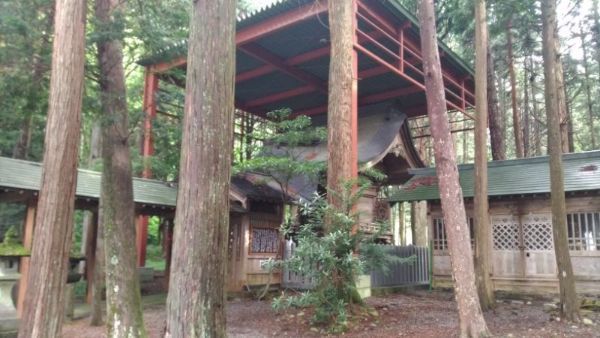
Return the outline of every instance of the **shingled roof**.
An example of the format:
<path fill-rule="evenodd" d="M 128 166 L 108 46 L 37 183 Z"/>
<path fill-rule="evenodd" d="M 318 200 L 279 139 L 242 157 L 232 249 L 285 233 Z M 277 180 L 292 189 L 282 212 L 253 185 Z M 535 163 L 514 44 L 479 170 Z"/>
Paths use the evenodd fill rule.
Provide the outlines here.
<path fill-rule="evenodd" d="M 489 196 L 501 196 L 543 194 L 550 192 L 550 184 L 548 156 L 532 158 L 489 162 L 488 167 L 488 184 Z M 567 154 L 563 155 L 564 182 L 565 192 L 577 192 L 592 191 L 600 193 L 600 150 L 587 152 Z M 389 202 L 397 202 L 427 200 L 439 200 L 439 192 L 435 168 L 427 168 L 425 169 L 415 169 L 410 171 L 414 176 L 404 185 L 391 189 Z M 474 165 L 459 165 L 460 181 L 464 197 L 474 197 Z"/>

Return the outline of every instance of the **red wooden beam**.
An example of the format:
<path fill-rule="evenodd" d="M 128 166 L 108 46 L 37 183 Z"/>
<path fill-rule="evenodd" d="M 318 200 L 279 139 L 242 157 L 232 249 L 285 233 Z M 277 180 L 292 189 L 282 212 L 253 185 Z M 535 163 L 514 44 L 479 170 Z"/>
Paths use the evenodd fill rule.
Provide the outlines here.
<path fill-rule="evenodd" d="M 237 32 L 236 37 L 236 44 L 241 45 L 255 41 L 265 36 L 286 28 L 300 22 L 311 18 L 327 11 L 327 1 L 315 1 L 295 9 L 243 29 Z"/>
<path fill-rule="evenodd" d="M 403 88 L 396 89 L 380 93 L 363 96 L 358 98 L 358 107 L 377 103 L 382 102 L 389 99 L 398 98 L 407 95 L 423 92 L 422 88 L 415 86 L 412 86 Z M 302 115 L 310 116 L 315 115 L 322 114 L 327 112 L 327 105 L 318 106 L 295 112 L 291 115 L 294 117 Z"/>
<path fill-rule="evenodd" d="M 152 135 L 152 124 L 153 120 L 156 116 L 157 109 L 156 96 L 158 89 L 158 75 L 147 68 L 145 76 L 143 100 L 144 124 L 143 140 L 141 152 L 144 160 L 144 163 L 142 177 L 147 178 L 151 177 L 151 169 L 149 161 L 149 157 L 153 154 L 154 150 Z"/>
<path fill-rule="evenodd" d="M 248 100 L 244 105 L 250 109 L 282 100 L 292 97 L 312 92 L 315 90 L 314 86 L 306 85 L 307 86 L 298 87 L 294 89 L 278 93 L 249 101 Z"/>
<path fill-rule="evenodd" d="M 249 45 L 239 46 L 240 49 L 253 57 L 271 65 L 283 72 L 307 84 L 311 85 L 315 89 L 327 93 L 327 86 L 323 81 L 323 80 L 309 73 L 297 68 L 287 65 L 284 59 L 264 48 L 256 44 L 247 44 Z"/>

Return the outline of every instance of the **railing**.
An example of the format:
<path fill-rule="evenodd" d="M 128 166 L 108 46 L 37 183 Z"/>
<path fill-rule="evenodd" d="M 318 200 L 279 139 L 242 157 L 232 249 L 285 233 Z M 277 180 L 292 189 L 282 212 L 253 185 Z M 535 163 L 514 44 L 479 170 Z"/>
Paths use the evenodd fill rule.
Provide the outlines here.
<path fill-rule="evenodd" d="M 282 274 L 282 287 L 286 288 L 295 289 L 305 290 L 310 289 L 314 286 L 314 282 L 309 278 L 307 278 L 300 274 L 295 272 L 290 271 L 284 268 Z M 289 259 L 294 254 L 297 244 L 290 240 L 286 240 L 285 243 L 283 258 L 285 260 Z"/>
<path fill-rule="evenodd" d="M 389 253 L 397 257 L 404 258 L 414 257 L 413 261 L 401 263 L 403 262 L 394 263 L 389 267 L 389 271 L 386 275 L 382 272 L 375 271 L 371 273 L 371 287 L 386 287 L 409 286 L 428 285 L 430 282 L 430 253 L 428 247 L 408 246 L 384 246 Z"/>

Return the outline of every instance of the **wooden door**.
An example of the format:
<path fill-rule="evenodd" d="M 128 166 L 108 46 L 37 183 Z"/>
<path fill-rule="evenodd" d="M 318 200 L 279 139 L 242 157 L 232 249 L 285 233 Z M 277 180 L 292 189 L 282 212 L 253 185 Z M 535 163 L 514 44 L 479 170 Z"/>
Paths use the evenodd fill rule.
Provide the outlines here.
<path fill-rule="evenodd" d="M 518 217 L 510 215 L 493 215 L 491 219 L 493 238 L 493 254 L 492 261 L 493 275 L 497 277 L 520 277 L 524 275 L 523 253 L 521 249 L 521 238 L 520 223 Z"/>
<path fill-rule="evenodd" d="M 551 278 L 556 276 L 557 271 L 553 244 L 552 223 L 552 218 L 551 214 L 529 214 L 523 216 L 521 221 L 522 229 L 522 247 L 524 254 L 525 277 L 546 277 Z"/>

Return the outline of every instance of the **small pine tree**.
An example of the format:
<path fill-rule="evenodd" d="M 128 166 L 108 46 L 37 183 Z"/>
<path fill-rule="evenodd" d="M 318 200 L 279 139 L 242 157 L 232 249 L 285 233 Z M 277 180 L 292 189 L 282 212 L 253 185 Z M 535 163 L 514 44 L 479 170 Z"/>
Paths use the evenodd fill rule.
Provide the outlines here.
<path fill-rule="evenodd" d="M 376 245 L 376 240 L 387 230 L 387 223 L 378 223 L 378 231 L 373 234 L 366 234 L 360 230 L 353 231 L 359 215 L 355 207 L 357 202 L 370 186 L 370 180 L 362 178 L 358 181 L 349 181 L 344 184 L 339 199 L 342 203 L 342 208 L 334 207 L 328 203 L 325 197 L 317 194 L 312 200 L 303 203 L 301 210 L 304 222 L 297 227 L 287 225 L 282 228 L 285 235 L 295 237 L 298 244 L 293 256 L 284 261 L 278 262 L 278 266 L 300 274 L 314 282 L 314 289 L 295 296 L 275 298 L 272 306 L 277 310 L 293 306 L 312 306 L 315 311 L 312 320 L 314 324 L 328 324 L 330 332 L 342 332 L 347 328 L 351 305 L 363 305 L 356 288 L 356 280 L 359 275 L 374 270 L 387 271 L 390 263 L 399 261 L 404 262 L 413 258 L 404 259 L 389 255 L 383 246 Z M 326 221 L 329 231 L 324 231 Z"/>

